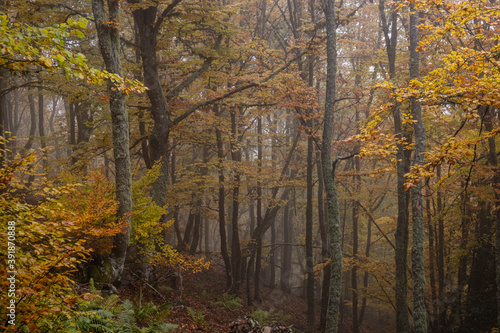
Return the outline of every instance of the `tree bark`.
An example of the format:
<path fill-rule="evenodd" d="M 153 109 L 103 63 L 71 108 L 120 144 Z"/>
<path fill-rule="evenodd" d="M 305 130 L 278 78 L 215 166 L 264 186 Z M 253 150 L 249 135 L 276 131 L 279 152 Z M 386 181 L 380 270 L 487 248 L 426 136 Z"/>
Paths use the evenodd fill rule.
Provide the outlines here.
<path fill-rule="evenodd" d="M 225 193 L 224 156 L 222 134 L 220 129 L 216 128 L 217 153 L 219 166 L 218 171 L 219 188 L 218 195 L 218 206 L 219 226 L 220 246 L 221 254 L 223 258 L 225 266 L 226 278 L 226 287 L 229 288 L 232 283 L 232 275 L 231 264 L 227 244 L 226 226 L 225 217 Z M 218 114 L 217 106 L 216 108 L 216 114 Z"/>
<path fill-rule="evenodd" d="M 256 251 L 255 264 L 254 287 L 254 299 L 258 301 L 262 300 L 260 293 L 260 282 L 262 262 L 262 240 L 264 236 L 264 232 L 256 240 Z M 258 164 L 259 172 L 261 172 L 262 166 L 263 151 L 262 140 L 262 117 L 258 117 L 257 122 L 258 148 L 257 146 L 258 153 L 257 151 Z M 257 228 L 260 228 L 262 224 L 262 186 L 259 180 L 257 183 L 257 201 L 256 205 L 257 217 Z"/>
<path fill-rule="evenodd" d="M 36 133 L 37 127 L 37 114 L 36 110 L 34 97 L 32 93 L 28 91 L 28 96 L 30 115 L 30 129 L 29 133 L 28 140 L 24 146 L 24 150 L 27 151 L 31 149 L 33 145 L 34 141 L 34 137 Z"/>
<path fill-rule="evenodd" d="M 3 139 L 5 136 L 5 121 L 7 114 L 7 97 L 5 91 L 0 94 L 0 135 Z M 7 80 L 9 75 L 7 69 L 0 69 L 0 92 L 7 88 L 8 82 Z M 5 151 L 5 145 L 4 141 L 0 141 L 0 167 L 3 167 L 5 164 L 5 160 L 6 156 Z"/>
<path fill-rule="evenodd" d="M 423 212 L 424 208 L 422 192 L 422 180 L 411 189 L 412 215 L 412 263 L 414 303 L 413 308 L 414 327 L 416 333 L 427 333 L 427 318 L 425 300 L 425 278 L 424 247 L 425 237 L 423 219 Z M 411 113 L 414 121 L 415 152 L 414 165 L 422 165 L 424 162 L 424 155 L 426 148 L 426 135 L 421 113 L 421 105 L 414 96 L 410 101 L 411 105 Z M 418 32 L 419 17 L 413 1 L 410 5 L 410 79 L 414 79 L 419 78 L 419 53 L 417 49 L 419 37 Z"/>
<path fill-rule="evenodd" d="M 307 158 L 306 181 L 306 224 L 305 247 L 307 280 L 306 284 L 307 302 L 307 332 L 314 332 L 315 317 L 314 276 L 314 264 L 313 241 L 313 170 L 314 166 L 313 151 L 314 150 L 312 132 L 307 137 Z M 312 129 L 312 120 L 309 120 L 309 125 Z"/>
<path fill-rule="evenodd" d="M 326 0 L 325 10 L 327 41 L 327 66 L 326 93 L 324 117 L 324 128 L 321 149 L 324 184 L 325 188 L 326 196 L 328 220 L 329 248 L 331 263 L 331 269 L 329 297 L 329 302 L 327 315 L 326 332 L 330 333 L 334 333 L 338 332 L 338 325 L 341 294 L 342 272 L 342 258 L 341 237 L 340 218 L 336 185 L 335 180 L 335 161 L 332 165 L 331 153 L 334 130 L 333 124 L 334 120 L 336 91 L 337 55 L 336 34 L 335 9 L 335 0 Z"/>
<path fill-rule="evenodd" d="M 46 172 L 48 167 L 47 159 L 46 142 L 46 138 L 44 124 L 44 97 L 42 91 L 42 90 L 39 86 L 38 91 L 38 129 L 40 140 L 40 146 L 42 151 L 43 161 L 43 163 L 42 161 L 44 171 Z"/>
<path fill-rule="evenodd" d="M 239 206 L 240 180 L 241 176 L 239 172 L 235 170 L 233 178 L 234 185 L 232 193 L 232 220 L 231 222 L 232 226 L 231 256 L 232 284 L 230 290 L 231 293 L 236 295 L 239 293 L 241 285 L 241 252 L 239 236 L 239 226 L 238 222 L 239 212 Z M 231 113 L 231 132 L 233 140 L 237 140 L 238 134 L 237 114 L 239 110 L 233 110 Z M 237 142 L 231 141 L 231 159 L 237 163 L 241 161 L 241 149 L 234 146 Z"/>
<path fill-rule="evenodd" d="M 398 213 L 395 240 L 395 247 L 396 279 L 395 286 L 396 302 L 395 306 L 396 310 L 396 331 L 403 333 L 410 333 L 411 329 L 408 309 L 407 296 L 407 263 L 409 216 L 408 205 L 408 195 L 405 190 L 405 180 L 404 176 L 408 171 L 408 153 L 403 142 L 398 142 L 397 147 L 397 199 Z M 398 33 L 397 28 L 397 21 L 396 2 L 391 8 L 390 30 L 386 20 L 385 7 L 385 0 L 379 0 L 379 12 L 385 40 L 389 71 L 389 79 L 394 80 L 396 70 L 395 67 Z M 392 110 L 393 115 L 395 134 L 400 141 L 404 140 L 408 142 L 408 138 L 404 135 L 399 107 L 398 103 Z"/>
<path fill-rule="evenodd" d="M 111 282 L 118 282 L 123 270 L 130 238 L 130 227 L 132 204 L 132 185 L 129 146 L 128 114 L 125 96 L 112 81 L 108 81 L 108 93 L 110 97 L 110 107 L 112 123 L 113 151 L 115 162 L 115 182 L 116 199 L 119 204 L 117 215 L 118 220 L 127 226 L 123 232 L 113 237 L 113 248 L 109 259 L 112 267 Z M 119 1 L 113 0 L 108 0 L 108 12 L 106 16 L 104 0 L 93 0 L 92 5 L 99 41 L 101 53 L 108 71 L 123 77 L 122 67 L 120 57 L 120 37 L 118 29 L 119 15 Z"/>

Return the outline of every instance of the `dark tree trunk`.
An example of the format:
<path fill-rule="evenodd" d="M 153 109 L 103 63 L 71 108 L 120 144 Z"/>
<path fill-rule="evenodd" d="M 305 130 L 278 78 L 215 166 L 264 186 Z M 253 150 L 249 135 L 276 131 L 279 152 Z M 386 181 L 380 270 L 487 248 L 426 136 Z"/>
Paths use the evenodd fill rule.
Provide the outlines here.
<path fill-rule="evenodd" d="M 69 148 L 67 152 L 67 156 L 72 158 L 71 159 L 71 163 L 73 166 L 76 162 L 75 157 L 71 156 L 76 149 L 76 125 L 75 118 L 76 120 L 75 111 L 75 107 L 74 103 L 69 103 L 65 101 L 65 108 L 67 112 L 68 116 L 69 130 L 69 135 L 68 139 L 69 143 Z"/>
<path fill-rule="evenodd" d="M 34 97 L 32 92 L 28 92 L 28 96 L 30 115 L 30 129 L 29 133 L 28 140 L 24 146 L 24 150 L 27 151 L 31 149 L 33 145 L 36 132 L 37 128 L 37 115 Z"/>
<path fill-rule="evenodd" d="M 225 266 L 226 276 L 226 287 L 230 289 L 232 282 L 232 274 L 230 258 L 228 252 L 226 231 L 225 212 L 225 194 L 224 157 L 223 143 L 222 138 L 222 134 L 220 129 L 216 128 L 217 153 L 219 166 L 218 171 L 219 188 L 218 195 L 218 206 L 219 224 L 220 246 L 221 254 L 223 258 Z M 214 112 L 218 115 L 217 106 Z"/>
<path fill-rule="evenodd" d="M 444 262 L 445 252 L 444 225 L 444 221 L 443 214 L 444 210 L 441 190 L 437 188 L 436 198 L 437 208 L 436 215 L 438 216 L 437 223 L 438 223 L 437 230 L 436 249 L 437 247 L 437 261 L 438 283 L 439 310 L 438 321 L 438 328 L 439 332 L 444 332 L 446 321 L 447 305 L 445 302 L 445 266 Z M 441 179 L 441 167 L 439 164 L 436 169 L 437 179 Z"/>
<path fill-rule="evenodd" d="M 307 158 L 306 181 L 306 237 L 305 241 L 306 263 L 307 280 L 306 284 L 307 304 L 307 332 L 314 332 L 315 316 L 314 278 L 314 264 L 313 241 L 313 171 L 314 165 L 313 150 L 314 150 L 312 133 L 307 138 Z M 312 121 L 309 121 L 310 128 L 312 128 Z"/>
<path fill-rule="evenodd" d="M 292 230 L 292 215 L 290 212 L 290 205 L 288 201 L 283 208 L 283 239 L 284 245 L 282 249 L 281 267 L 280 282 L 280 286 L 281 290 L 287 293 L 291 293 L 291 278 L 292 272 L 291 267 L 292 253 L 292 249 L 291 242 L 293 241 Z"/>
<path fill-rule="evenodd" d="M 239 293 L 241 285 L 241 252 L 239 236 L 239 226 L 238 222 L 239 212 L 239 206 L 240 182 L 241 176 L 239 172 L 235 170 L 233 178 L 234 185 L 232 193 L 232 218 L 231 225 L 232 223 L 231 260 L 231 269 L 233 274 L 233 278 L 230 292 L 236 295 Z M 237 118 L 238 110 L 233 110 L 231 113 L 231 133 L 234 141 L 239 137 Z M 231 146 L 231 159 L 236 162 L 241 162 L 241 149 L 236 147 L 236 142 L 232 141 Z"/>
<path fill-rule="evenodd" d="M 405 145 L 400 142 L 397 146 L 397 199 L 398 213 L 395 239 L 396 285 L 395 284 L 396 304 L 396 331 L 399 333 L 410 333 L 411 331 L 407 298 L 407 262 L 408 240 L 409 217 L 408 202 L 408 195 L 405 190 L 405 175 L 409 170 L 408 154 L 405 150 Z M 397 25 L 398 14 L 396 10 L 396 3 L 391 7 L 390 26 L 387 23 L 385 11 L 385 0 L 379 0 L 379 12 L 381 20 L 382 29 L 384 34 L 389 68 L 389 78 L 393 81 L 396 71 L 395 67 L 397 39 L 398 34 Z M 394 119 L 395 135 L 400 139 L 404 139 L 409 140 L 404 136 L 400 112 L 398 103 L 392 110 Z"/>
<path fill-rule="evenodd" d="M 262 260 L 262 241 L 264 234 L 262 236 L 256 239 L 256 255 L 255 264 L 254 287 L 254 299 L 258 301 L 262 300 L 260 293 L 260 283 Z M 258 148 L 258 161 L 259 173 L 262 167 L 263 150 L 262 143 L 262 117 L 259 117 L 257 121 Z M 257 184 L 257 202 L 256 206 L 257 214 L 257 228 L 260 228 L 262 225 L 262 187 L 259 181 Z"/>
<path fill-rule="evenodd" d="M 439 309 L 439 305 L 436 287 L 436 280 L 435 276 L 436 268 L 436 254 L 435 256 L 436 247 L 434 234 L 435 234 L 434 225 L 432 219 L 432 214 L 430 208 L 430 194 L 427 194 L 426 205 L 428 235 L 429 243 L 428 241 L 429 261 L 429 271 L 431 295 L 432 296 L 429 311 L 431 315 L 429 319 L 429 326 L 432 332 L 440 332 L 439 325 L 439 318 L 438 313 Z M 428 183 L 426 186 L 429 187 Z"/>
<path fill-rule="evenodd" d="M 171 122 L 169 116 L 169 108 L 161 82 L 159 75 L 157 53 L 156 54 L 157 39 L 161 22 L 157 19 L 158 5 L 151 5 L 148 7 L 141 6 L 133 11 L 134 21 L 139 33 L 139 48 L 141 52 L 142 65 L 144 80 L 144 85 L 148 88 L 147 93 L 151 106 L 150 110 L 154 123 L 152 132 L 149 138 L 149 151 L 151 160 L 149 164 L 161 163 L 160 173 L 152 187 L 152 197 L 156 205 L 163 207 L 167 204 L 166 199 L 168 181 L 169 133 L 170 135 Z M 166 215 L 161 218 L 161 223 L 166 223 Z M 135 0 L 127 0 L 131 4 L 136 4 Z M 173 1 L 177 3 L 180 1 Z"/>
<path fill-rule="evenodd" d="M 196 253 L 196 249 L 197 249 L 200 242 L 201 226 L 202 222 L 202 218 L 201 213 L 199 209 L 201 205 L 201 200 L 198 200 L 196 204 L 196 212 L 194 217 L 194 221 L 192 237 L 189 253 L 190 255 L 194 255 Z"/>
<path fill-rule="evenodd" d="M 194 211 L 191 211 L 188 216 L 185 229 L 184 231 L 184 235 L 181 242 L 177 245 L 177 250 L 180 252 L 187 250 L 187 249 L 190 243 L 191 244 L 194 225 L 195 218 L 196 214 Z"/>
<path fill-rule="evenodd" d="M 316 153 L 318 181 L 318 213 L 319 227 L 321 242 L 321 254 L 324 262 L 329 258 L 328 247 L 328 230 L 326 224 L 326 213 L 324 195 L 323 174 L 321 162 L 321 156 L 319 152 Z M 326 265 L 323 270 L 322 294 L 321 303 L 321 307 L 319 329 L 320 332 L 325 332 L 328 306 L 328 291 L 330 287 L 330 265 Z"/>

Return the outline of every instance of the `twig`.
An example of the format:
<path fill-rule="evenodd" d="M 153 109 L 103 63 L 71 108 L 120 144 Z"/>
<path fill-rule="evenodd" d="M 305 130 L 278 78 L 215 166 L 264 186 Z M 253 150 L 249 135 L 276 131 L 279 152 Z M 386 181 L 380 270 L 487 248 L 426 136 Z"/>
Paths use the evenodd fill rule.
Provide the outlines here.
<path fill-rule="evenodd" d="M 126 269 L 127 271 L 131 273 L 135 276 L 141 280 L 149 287 L 154 291 L 161 297 L 164 302 L 167 302 L 167 299 L 155 288 L 144 279 L 140 276 L 135 273 L 129 269 Z"/>

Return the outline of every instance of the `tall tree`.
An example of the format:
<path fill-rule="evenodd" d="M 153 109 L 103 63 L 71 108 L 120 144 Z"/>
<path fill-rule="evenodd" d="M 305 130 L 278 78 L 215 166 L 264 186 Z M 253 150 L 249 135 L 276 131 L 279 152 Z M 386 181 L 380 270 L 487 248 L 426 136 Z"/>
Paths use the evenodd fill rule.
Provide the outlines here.
<path fill-rule="evenodd" d="M 427 318 L 425 300 L 425 280 L 424 247 L 425 237 L 423 219 L 424 204 L 422 193 L 422 181 L 420 181 L 411 189 L 412 213 L 412 263 L 414 303 L 413 310 L 414 326 L 417 333 L 427 333 Z M 411 105 L 411 114 L 414 121 L 415 155 L 413 164 L 419 166 L 424 163 L 424 155 L 426 148 L 426 134 L 421 112 L 421 106 L 419 101 L 413 96 L 410 101 Z M 418 13 L 414 2 L 410 2 L 410 79 L 418 79 L 420 76 L 420 69 L 419 64 L 420 60 L 419 53 L 417 50 L 419 38 L 418 28 L 419 20 Z"/>
<path fill-rule="evenodd" d="M 395 134 L 398 140 L 397 147 L 397 201 L 398 211 L 395 241 L 396 250 L 395 254 L 396 270 L 396 283 L 395 287 L 396 297 L 396 328 L 398 332 L 406 333 L 411 331 L 409 316 L 407 298 L 407 263 L 409 218 L 408 201 L 408 195 L 405 189 L 405 180 L 404 175 L 408 172 L 409 162 L 407 146 L 408 139 L 404 132 L 400 112 L 400 106 L 397 102 L 392 110 Z M 394 80 L 396 72 L 396 58 L 398 31 L 397 27 L 398 17 L 395 4 L 391 6 L 390 25 L 387 22 L 385 11 L 385 0 L 379 0 L 379 11 L 382 29 L 384 34 L 388 64 L 388 72 L 390 80 Z"/>
<path fill-rule="evenodd" d="M 129 145 L 129 137 L 128 114 L 125 94 L 109 79 L 108 84 L 109 104 L 111 113 L 112 125 L 113 149 L 115 164 L 115 183 L 116 199 L 119 203 L 117 218 L 128 227 L 122 232 L 113 237 L 113 247 L 110 257 L 111 269 L 111 282 L 118 281 L 123 270 L 130 237 L 130 224 L 132 204 L 132 191 L 131 168 Z M 93 0 L 92 5 L 99 42 L 100 49 L 106 68 L 109 72 L 123 77 L 120 49 L 119 18 L 120 2 L 116 0 L 107 0 L 107 12 L 106 12 L 104 0 Z"/>
<path fill-rule="evenodd" d="M 339 312 L 341 300 L 342 260 L 341 235 L 340 216 L 335 179 L 335 160 L 332 164 L 331 152 L 334 133 L 334 123 L 336 88 L 337 62 L 337 46 L 335 6 L 335 0 L 325 0 L 324 5 L 326 22 L 327 44 L 327 62 L 326 93 L 324 117 L 324 124 L 321 148 L 324 185 L 326 196 L 328 222 L 329 246 L 329 251 L 331 262 L 331 269 L 328 312 L 327 313 L 326 333 L 334 333 L 338 332 L 339 321 Z"/>

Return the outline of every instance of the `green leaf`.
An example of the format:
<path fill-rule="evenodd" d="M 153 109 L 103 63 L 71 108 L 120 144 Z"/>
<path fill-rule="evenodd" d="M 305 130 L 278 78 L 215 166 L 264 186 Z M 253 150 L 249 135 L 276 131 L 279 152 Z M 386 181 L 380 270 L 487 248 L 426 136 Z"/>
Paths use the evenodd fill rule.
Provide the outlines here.
<path fill-rule="evenodd" d="M 84 18 L 83 18 L 78 21 L 78 25 L 81 27 L 79 28 L 86 29 L 88 24 L 88 20 Z"/>
<path fill-rule="evenodd" d="M 79 30 L 75 30 L 75 34 L 76 34 L 78 38 L 83 38 L 85 37 L 84 33 Z"/>

